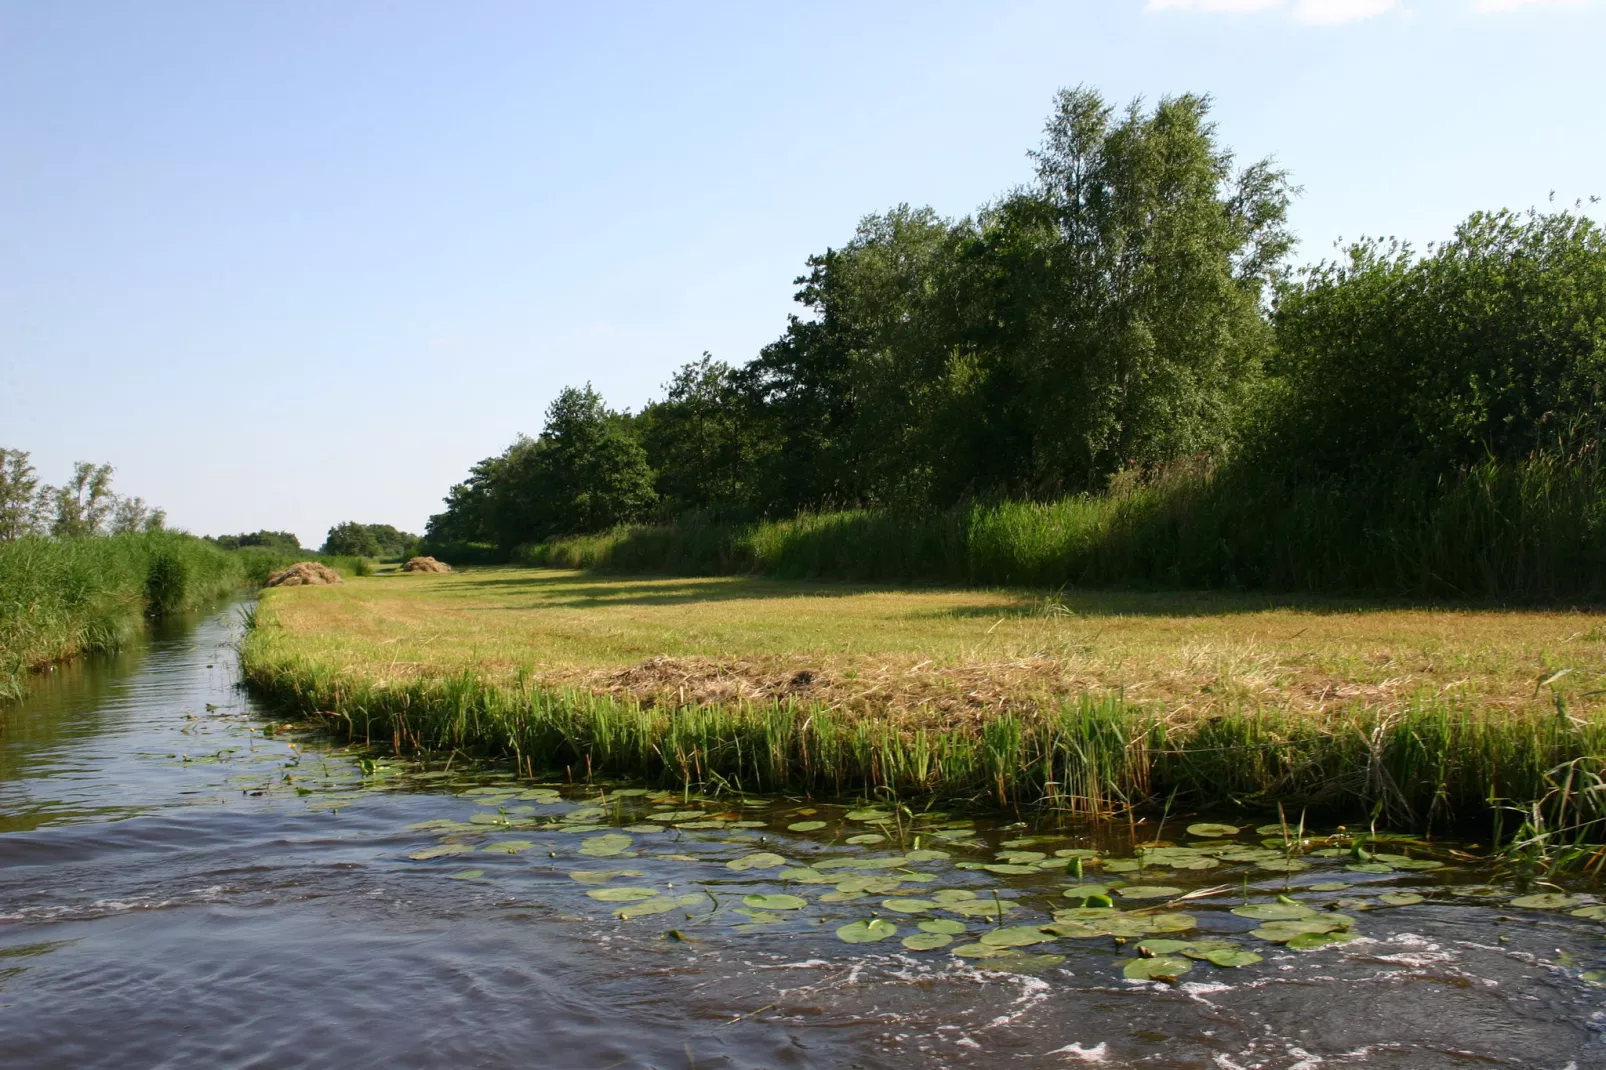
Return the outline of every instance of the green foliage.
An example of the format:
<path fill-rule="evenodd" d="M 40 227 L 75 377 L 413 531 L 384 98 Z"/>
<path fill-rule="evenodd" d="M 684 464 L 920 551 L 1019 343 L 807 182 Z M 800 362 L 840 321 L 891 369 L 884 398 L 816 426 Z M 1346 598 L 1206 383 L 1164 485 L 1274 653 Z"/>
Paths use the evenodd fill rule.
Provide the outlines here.
<path fill-rule="evenodd" d="M 1562 455 L 1595 449 L 1606 429 L 1606 232 L 1581 214 L 1476 213 L 1458 228 L 1453 239 L 1418 259 L 1407 246 L 1367 241 L 1350 247 L 1346 263 L 1320 263 L 1278 296 L 1276 320 L 1280 352 L 1257 462 L 1321 473 L 1410 465 L 1440 471 L 1493 459 L 1512 461 L 1542 450 Z"/>
<path fill-rule="evenodd" d="M 16 540 L 34 531 L 36 522 L 36 498 L 39 482 L 26 451 L 0 448 L 0 542 Z"/>
<path fill-rule="evenodd" d="M 109 464 L 95 465 L 88 462 L 75 462 L 72 480 L 60 487 L 42 489 L 43 507 L 50 534 L 59 538 L 78 538 L 101 534 L 118 503 L 111 489 L 112 468 Z"/>
<path fill-rule="evenodd" d="M 974 504 L 943 512 L 919 514 L 865 510 L 800 515 L 784 520 L 732 524 L 692 515 L 673 525 L 631 527 L 520 548 L 515 559 L 537 565 L 699 574 L 758 572 L 788 578 L 824 577 L 873 581 L 921 581 L 1010 586 L 1124 585 L 1375 592 L 1479 598 L 1557 599 L 1606 597 L 1606 470 L 1594 451 L 1569 459 L 1545 455 L 1510 463 L 1491 462 L 1440 478 L 1408 472 L 1365 480 L 1328 478 L 1287 485 L 1237 467 L 1217 473 L 1182 467 L 1150 481 L 1123 483 L 1108 493 L 1037 503 Z"/>
<path fill-rule="evenodd" d="M 210 540 L 224 549 L 233 550 L 249 547 L 261 547 L 287 554 L 299 554 L 303 552 L 297 536 L 290 532 L 260 530 L 253 533 L 245 533 L 215 537 Z"/>
<path fill-rule="evenodd" d="M 346 522 L 332 527 L 320 552 L 326 555 L 369 558 L 398 558 L 412 553 L 419 543 L 418 536 L 406 533 L 386 524 L 362 524 L 355 522 Z"/>
<path fill-rule="evenodd" d="M 504 553 L 519 543 L 552 535 L 603 530 L 647 517 L 656 503 L 652 472 L 629 419 L 606 408 L 600 396 L 589 387 L 564 389 L 548 409 L 541 437 L 534 440 L 522 437 L 498 457 L 488 458 L 475 465 L 468 480 L 451 489 L 446 513 L 431 518 L 426 537 L 430 545 L 485 542 L 499 546 Z"/>
<path fill-rule="evenodd" d="M 244 564 L 233 555 L 204 541 L 178 533 L 154 532 L 116 536 L 55 539 L 30 536 L 0 544 L 0 697 L 20 697 L 28 669 L 87 651 L 113 649 L 125 641 L 145 616 L 162 616 L 192 608 L 241 585 Z"/>

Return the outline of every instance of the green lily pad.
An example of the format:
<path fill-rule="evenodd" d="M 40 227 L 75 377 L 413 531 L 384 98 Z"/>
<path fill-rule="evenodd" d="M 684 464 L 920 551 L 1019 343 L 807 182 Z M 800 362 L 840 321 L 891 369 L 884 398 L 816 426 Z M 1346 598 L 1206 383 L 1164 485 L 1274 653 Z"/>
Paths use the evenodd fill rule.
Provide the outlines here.
<path fill-rule="evenodd" d="M 932 900 L 913 898 L 894 898 L 885 900 L 882 904 L 884 908 L 898 913 L 913 914 L 932 910 L 938 908 L 938 903 Z"/>
<path fill-rule="evenodd" d="M 1104 862 L 1103 869 L 1107 872 L 1113 873 L 1136 872 L 1143 868 L 1143 863 L 1135 859 L 1111 859 Z"/>
<path fill-rule="evenodd" d="M 448 879 L 459 880 L 468 880 L 481 878 L 485 875 L 485 871 L 480 869 L 470 869 L 448 875 Z"/>
<path fill-rule="evenodd" d="M 911 862 L 938 861 L 947 859 L 951 857 L 949 852 L 936 849 L 927 848 L 912 850 L 906 853 L 904 857 L 906 861 Z"/>
<path fill-rule="evenodd" d="M 1340 881 L 1332 881 L 1313 884 L 1304 887 L 1305 890 L 1324 893 L 1328 893 L 1340 891 L 1353 887 L 1352 883 Z"/>
<path fill-rule="evenodd" d="M 413 860 L 425 860 L 461 854 L 472 853 L 476 850 L 472 845 L 460 844 L 440 844 L 411 853 L 407 856 Z"/>
<path fill-rule="evenodd" d="M 755 869 L 761 869 L 783 867 L 787 865 L 787 861 L 782 856 L 769 852 L 756 852 L 728 861 L 725 867 L 733 871 L 743 872 Z"/>
<path fill-rule="evenodd" d="M 1047 858 L 1046 853 L 1033 851 L 1006 851 L 999 854 L 996 860 L 1004 862 L 1023 865 L 1040 861 Z"/>
<path fill-rule="evenodd" d="M 1239 826 L 1216 823 L 1198 823 L 1187 826 L 1188 835 L 1208 839 L 1236 836 L 1240 830 Z"/>
<path fill-rule="evenodd" d="M 981 866 L 980 868 L 988 872 L 1000 875 L 1036 875 L 1039 871 L 1035 866 L 1004 863 L 995 863 Z"/>
<path fill-rule="evenodd" d="M 573 871 L 568 874 L 571 879 L 583 884 L 601 885 L 618 878 L 638 878 L 644 876 L 642 871 L 630 869 L 609 869 L 605 870 L 583 870 Z"/>
<path fill-rule="evenodd" d="M 1194 942 L 1165 938 L 1152 938 L 1141 941 L 1137 946 L 1141 952 L 1151 955 L 1179 954 L 1195 947 Z"/>
<path fill-rule="evenodd" d="M 873 809 L 862 809 L 850 811 L 845 814 L 846 819 L 858 822 L 878 822 L 892 819 L 893 815 L 889 812 L 871 808 Z"/>
<path fill-rule="evenodd" d="M 1384 874 L 1395 872 L 1394 868 L 1387 863 L 1371 862 L 1349 864 L 1345 867 L 1346 871 L 1361 873 Z"/>
<path fill-rule="evenodd" d="M 484 845 L 482 850 L 491 853 L 518 854 L 531 849 L 534 845 L 532 841 L 522 840 L 503 840 Z"/>
<path fill-rule="evenodd" d="M 872 919 L 848 923 L 836 929 L 836 936 L 844 942 L 852 944 L 875 942 L 896 935 L 898 930 L 897 925 L 882 919 Z"/>
<path fill-rule="evenodd" d="M 916 951 L 923 951 L 932 950 L 946 946 L 953 942 L 953 935 L 929 932 L 920 932 L 906 937 L 902 941 L 903 947 Z"/>
<path fill-rule="evenodd" d="M 1606 921 L 1606 905 L 1591 905 L 1569 911 L 1571 916 L 1586 918 L 1591 920 Z"/>
<path fill-rule="evenodd" d="M 830 903 L 849 902 L 867 898 L 869 894 L 863 891 L 852 891 L 834 890 L 820 896 L 820 901 Z"/>
<path fill-rule="evenodd" d="M 872 845 L 881 843 L 886 841 L 887 837 L 878 833 L 865 833 L 854 835 L 846 838 L 845 842 L 849 844 L 858 845 Z"/>
<path fill-rule="evenodd" d="M 917 928 L 928 933 L 948 935 L 957 935 L 966 932 L 967 927 L 964 923 L 949 919 L 931 919 L 919 922 Z"/>
<path fill-rule="evenodd" d="M 798 832 L 808 832 L 813 831 L 827 827 L 827 822 L 816 820 L 807 820 L 789 824 L 787 827 L 789 831 Z"/>
<path fill-rule="evenodd" d="M 1184 889 L 1172 886 L 1134 885 L 1115 889 L 1116 893 L 1125 898 L 1140 899 L 1162 899 L 1171 898 L 1183 894 Z"/>
<path fill-rule="evenodd" d="M 1379 895 L 1379 901 L 1388 905 L 1399 906 L 1414 905 L 1425 901 L 1425 897 L 1417 893 L 1405 892 L 1390 892 Z"/>
<path fill-rule="evenodd" d="M 1123 977 L 1134 980 L 1161 980 L 1172 981 L 1192 970 L 1192 962 L 1185 958 L 1166 955 L 1153 956 L 1155 957 L 1131 959 L 1123 967 Z"/>
<path fill-rule="evenodd" d="M 609 888 L 605 887 L 590 890 L 585 893 L 588 897 L 605 902 L 629 902 L 649 900 L 659 894 L 652 889 L 637 887 L 619 887 Z"/>
<path fill-rule="evenodd" d="M 1264 921 L 1277 921 L 1298 919 L 1315 915 L 1317 911 L 1306 904 L 1295 902 L 1278 902 L 1272 903 L 1253 904 L 1234 908 L 1230 912 L 1237 916 Z"/>
<path fill-rule="evenodd" d="M 999 958 L 1006 957 L 1016 954 L 1010 948 L 986 944 L 978 942 L 973 942 L 954 947 L 952 953 L 957 956 L 965 958 Z"/>
<path fill-rule="evenodd" d="M 796 910 L 805 908 L 809 903 L 806 899 L 794 895 L 784 894 L 750 894 L 743 897 L 743 902 L 749 906 L 766 910 Z"/>
<path fill-rule="evenodd" d="M 1107 885 L 1090 883 L 1073 885 L 1065 889 L 1063 893 L 1064 897 L 1074 899 L 1084 899 L 1096 896 L 1108 896 L 1110 889 Z"/>
<path fill-rule="evenodd" d="M 1016 908 L 1010 901 L 977 900 L 958 901 L 941 904 L 943 909 L 969 917 L 997 917 L 1014 912 Z"/>
<path fill-rule="evenodd" d="M 1510 899 L 1510 905 L 1515 907 L 1537 909 L 1560 909 L 1579 905 L 1579 901 L 1576 896 L 1558 893 L 1539 893 Z"/>
<path fill-rule="evenodd" d="M 1303 933 L 1295 936 L 1285 942 L 1285 946 L 1298 950 L 1312 950 L 1324 947 L 1346 943 L 1357 938 L 1355 933 L 1340 930 L 1326 933 Z"/>
<path fill-rule="evenodd" d="M 1051 941 L 1056 937 L 1040 927 L 1031 925 L 1021 925 L 995 929 L 986 933 L 979 937 L 979 942 L 995 947 L 1018 947 Z"/>
<path fill-rule="evenodd" d="M 683 909 L 706 902 L 705 898 L 698 894 L 687 894 L 675 897 L 661 896 L 632 903 L 616 911 L 616 916 L 624 920 L 665 913 L 678 909 Z"/>
<path fill-rule="evenodd" d="M 608 833 L 588 838 L 581 843 L 580 853 L 590 857 L 613 857 L 621 854 L 633 844 L 632 836 L 622 833 Z"/>
<path fill-rule="evenodd" d="M 1262 956 L 1251 951 L 1233 948 L 1213 950 L 1206 953 L 1204 957 L 1210 963 L 1219 967 L 1236 968 L 1254 964 L 1263 960 Z"/>
<path fill-rule="evenodd" d="M 560 816 L 560 820 L 566 822 L 591 822 L 604 817 L 607 812 L 601 807 L 583 807 L 566 813 Z M 700 812 L 695 816 L 701 816 Z"/>

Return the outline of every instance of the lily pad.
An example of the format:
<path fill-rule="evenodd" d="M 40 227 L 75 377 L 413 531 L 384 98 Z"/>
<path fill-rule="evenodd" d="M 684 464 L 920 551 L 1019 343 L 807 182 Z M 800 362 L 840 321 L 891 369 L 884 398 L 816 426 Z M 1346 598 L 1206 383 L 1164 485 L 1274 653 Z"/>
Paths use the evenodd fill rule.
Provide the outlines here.
<path fill-rule="evenodd" d="M 886 841 L 887 837 L 878 833 L 862 833 L 847 837 L 845 842 L 854 845 L 872 845 L 881 843 Z"/>
<path fill-rule="evenodd" d="M 1537 909 L 1560 909 L 1579 905 L 1579 900 L 1573 895 L 1557 893 L 1539 893 L 1510 899 L 1510 905 L 1515 907 Z"/>
<path fill-rule="evenodd" d="M 932 910 L 938 908 L 938 903 L 932 900 L 913 898 L 893 898 L 883 901 L 883 908 L 899 913 L 914 914 Z"/>
<path fill-rule="evenodd" d="M 1312 950 L 1324 947 L 1346 943 L 1357 938 L 1355 933 L 1340 930 L 1326 933 L 1302 933 L 1285 942 L 1285 946 L 1298 950 Z"/>
<path fill-rule="evenodd" d="M 896 925 L 883 919 L 872 919 L 848 923 L 836 929 L 836 936 L 844 942 L 852 944 L 875 942 L 896 935 L 898 930 Z"/>
<path fill-rule="evenodd" d="M 1253 904 L 1234 908 L 1230 912 L 1237 916 L 1264 921 L 1276 921 L 1293 920 L 1312 916 L 1319 912 L 1304 903 L 1294 902 L 1276 902 L 1272 903 Z"/>
<path fill-rule="evenodd" d="M 1417 893 L 1405 892 L 1387 892 L 1378 897 L 1381 902 L 1389 905 L 1398 906 L 1414 905 L 1425 901 L 1425 897 Z"/>
<path fill-rule="evenodd" d="M 845 816 L 848 820 L 860 822 L 877 822 L 889 820 L 893 817 L 892 813 L 883 810 L 873 809 L 860 809 L 847 812 Z"/>
<path fill-rule="evenodd" d="M 925 932 L 934 934 L 957 935 L 966 932 L 966 924 L 950 919 L 932 919 L 919 922 L 917 928 Z"/>
<path fill-rule="evenodd" d="M 1218 949 L 1207 952 L 1204 957 L 1209 962 L 1219 967 L 1236 968 L 1254 964 L 1263 960 L 1262 956 L 1251 951 L 1234 948 L 1232 949 Z"/>
<path fill-rule="evenodd" d="M 705 817 L 705 813 L 701 811 L 680 810 L 655 813 L 647 816 L 647 820 L 655 822 L 674 823 L 696 820 Z"/>
<path fill-rule="evenodd" d="M 472 853 L 476 850 L 472 845 L 462 844 L 440 844 L 411 853 L 407 856 L 413 860 L 425 860 L 461 854 Z"/>
<path fill-rule="evenodd" d="M 1240 830 L 1239 826 L 1216 823 L 1197 823 L 1187 826 L 1188 835 L 1208 839 L 1236 836 Z"/>
<path fill-rule="evenodd" d="M 952 857 L 948 852 L 936 849 L 926 848 L 913 850 L 906 853 L 904 857 L 907 862 L 939 861 Z"/>
<path fill-rule="evenodd" d="M 967 958 L 999 958 L 1011 956 L 1016 953 L 1012 949 L 1005 947 L 976 942 L 972 942 L 954 947 L 952 953 L 957 956 Z"/>
<path fill-rule="evenodd" d="M 1596 904 L 1569 911 L 1571 916 L 1586 918 L 1591 920 L 1606 921 L 1606 905 Z"/>
<path fill-rule="evenodd" d="M 687 894 L 675 897 L 661 896 L 629 904 L 616 912 L 616 916 L 624 920 L 665 913 L 677 909 L 683 909 L 706 902 L 703 896 L 696 894 Z"/>
<path fill-rule="evenodd" d="M 995 863 L 981 866 L 980 868 L 988 872 L 1000 875 L 1034 875 L 1040 872 L 1035 866 L 1004 863 Z"/>
<path fill-rule="evenodd" d="M 1393 873 L 1395 868 L 1386 863 L 1374 862 L 1364 862 L 1347 865 L 1345 869 L 1350 872 L 1380 874 Z"/>
<path fill-rule="evenodd" d="M 1123 977 L 1134 980 L 1158 980 L 1173 981 L 1192 970 L 1192 962 L 1185 958 L 1167 955 L 1159 955 L 1155 957 L 1131 959 L 1123 967 Z"/>
<path fill-rule="evenodd" d="M 903 947 L 916 951 L 923 951 L 932 950 L 946 946 L 953 942 L 953 935 L 929 932 L 920 932 L 906 937 L 902 941 Z"/>
<path fill-rule="evenodd" d="M 599 888 L 590 890 L 585 893 L 588 897 L 605 902 L 627 902 L 644 901 L 655 897 L 659 894 L 651 888 L 628 887 Z"/>
<path fill-rule="evenodd" d="M 805 908 L 809 903 L 806 899 L 794 895 L 784 894 L 750 894 L 743 897 L 743 901 L 746 905 L 763 910 L 796 910 Z"/>
<path fill-rule="evenodd" d="M 591 857 L 613 857 L 621 854 L 631 846 L 633 841 L 629 835 L 622 833 L 608 833 L 583 840 L 579 853 Z"/>
<path fill-rule="evenodd" d="M 980 936 L 978 942 L 997 947 L 1019 947 L 1039 943 L 1051 942 L 1056 936 L 1046 931 L 1042 928 L 1033 925 L 1021 925 L 995 929 Z"/>
<path fill-rule="evenodd" d="M 732 871 L 743 872 L 755 869 L 762 869 L 782 867 L 787 866 L 787 861 L 782 856 L 769 852 L 756 852 L 728 861 L 725 866 Z"/>
<path fill-rule="evenodd" d="M 468 880 L 481 878 L 485 875 L 485 871 L 480 869 L 470 869 L 448 875 L 448 879 L 459 880 Z"/>
<path fill-rule="evenodd" d="M 959 901 L 942 904 L 943 909 L 969 917 L 997 917 L 1014 912 L 1016 908 L 1010 901 L 977 900 Z"/>
<path fill-rule="evenodd" d="M 929 897 L 939 903 L 944 904 L 953 902 L 973 900 L 978 898 L 977 893 L 968 889 L 941 889 L 931 893 Z"/>
<path fill-rule="evenodd" d="M 638 878 L 644 876 L 642 871 L 630 869 L 608 869 L 606 870 L 581 870 L 569 872 L 569 877 L 579 883 L 595 885 L 605 884 L 614 879 L 623 878 Z"/>
<path fill-rule="evenodd" d="M 854 901 L 868 897 L 868 893 L 861 891 L 852 891 L 834 890 L 821 896 L 819 901 L 831 903 Z"/>
<path fill-rule="evenodd" d="M 503 840 L 484 845 L 483 851 L 491 853 L 518 854 L 531 849 L 534 845 L 532 841 L 522 840 Z"/>
<path fill-rule="evenodd" d="M 1118 894 L 1125 898 L 1140 899 L 1162 899 L 1171 898 L 1183 894 L 1184 889 L 1178 887 L 1158 885 L 1134 885 L 1114 889 Z"/>
<path fill-rule="evenodd" d="M 827 827 L 827 822 L 815 820 L 808 820 L 792 823 L 787 826 L 789 831 L 798 832 L 808 832 L 813 831 Z"/>
<path fill-rule="evenodd" d="M 1111 859 L 1104 862 L 1103 869 L 1111 873 L 1134 872 L 1143 869 L 1143 863 L 1135 859 Z"/>
<path fill-rule="evenodd" d="M 1022 865 L 1041 861 L 1048 857 L 1045 853 L 1033 851 L 1005 851 L 996 856 L 998 861 Z"/>
<path fill-rule="evenodd" d="M 1337 892 L 1351 888 L 1353 885 L 1348 882 L 1338 881 L 1332 881 L 1313 884 L 1304 887 L 1304 890 L 1325 893 Z"/>

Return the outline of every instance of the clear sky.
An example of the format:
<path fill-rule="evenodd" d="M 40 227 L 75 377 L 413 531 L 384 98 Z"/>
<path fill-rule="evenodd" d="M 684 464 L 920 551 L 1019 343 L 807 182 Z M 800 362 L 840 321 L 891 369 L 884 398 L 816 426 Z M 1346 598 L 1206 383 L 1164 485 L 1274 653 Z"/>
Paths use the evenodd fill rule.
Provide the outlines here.
<path fill-rule="evenodd" d="M 45 480 L 60 481 L 76 458 L 114 463 L 118 489 L 167 507 L 173 523 L 199 533 L 288 528 L 315 546 L 335 521 L 387 522 L 416 532 L 470 463 L 539 428 L 544 408 L 562 386 L 591 380 L 614 406 L 639 408 L 679 365 L 703 352 L 742 363 L 781 331 L 805 256 L 846 240 L 860 216 L 906 201 L 960 216 L 1025 179 L 1055 89 L 1085 82 L 1117 101 L 1189 91 L 1212 94 L 1221 135 L 1245 160 L 1272 153 L 1304 188 L 1293 212 L 1302 261 L 1329 255 L 1336 238 L 1394 234 L 1425 244 L 1475 209 L 1567 203 L 1606 190 L 1606 0 L 1163 0 L 783 3 L 431 2 L 0 0 L 0 446 L 30 450 Z"/>

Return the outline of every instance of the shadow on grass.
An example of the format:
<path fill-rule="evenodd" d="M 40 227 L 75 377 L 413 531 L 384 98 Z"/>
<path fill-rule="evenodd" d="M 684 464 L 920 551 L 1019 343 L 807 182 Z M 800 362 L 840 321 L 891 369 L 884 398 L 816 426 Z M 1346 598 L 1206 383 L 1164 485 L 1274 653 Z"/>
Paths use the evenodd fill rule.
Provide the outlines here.
<path fill-rule="evenodd" d="M 1283 610 L 1325 615 L 1349 615 L 1406 610 L 1509 612 L 1566 611 L 1574 607 L 1488 604 L 1442 600 L 1195 590 L 1163 591 L 1107 589 L 971 589 L 925 584 L 854 583 L 845 581 L 780 579 L 766 576 L 717 576 L 693 577 L 652 574 L 620 574 L 491 566 L 465 571 L 459 583 L 505 594 L 528 592 L 538 601 L 490 608 L 519 611 L 535 608 L 604 608 L 610 606 L 690 605 L 720 602 L 778 600 L 793 598 L 843 598 L 873 594 L 986 593 L 1007 598 L 1009 602 L 953 606 L 909 612 L 912 619 L 985 618 L 1209 617 Z M 1600 612 L 1598 607 L 1582 607 L 1583 612 Z"/>

